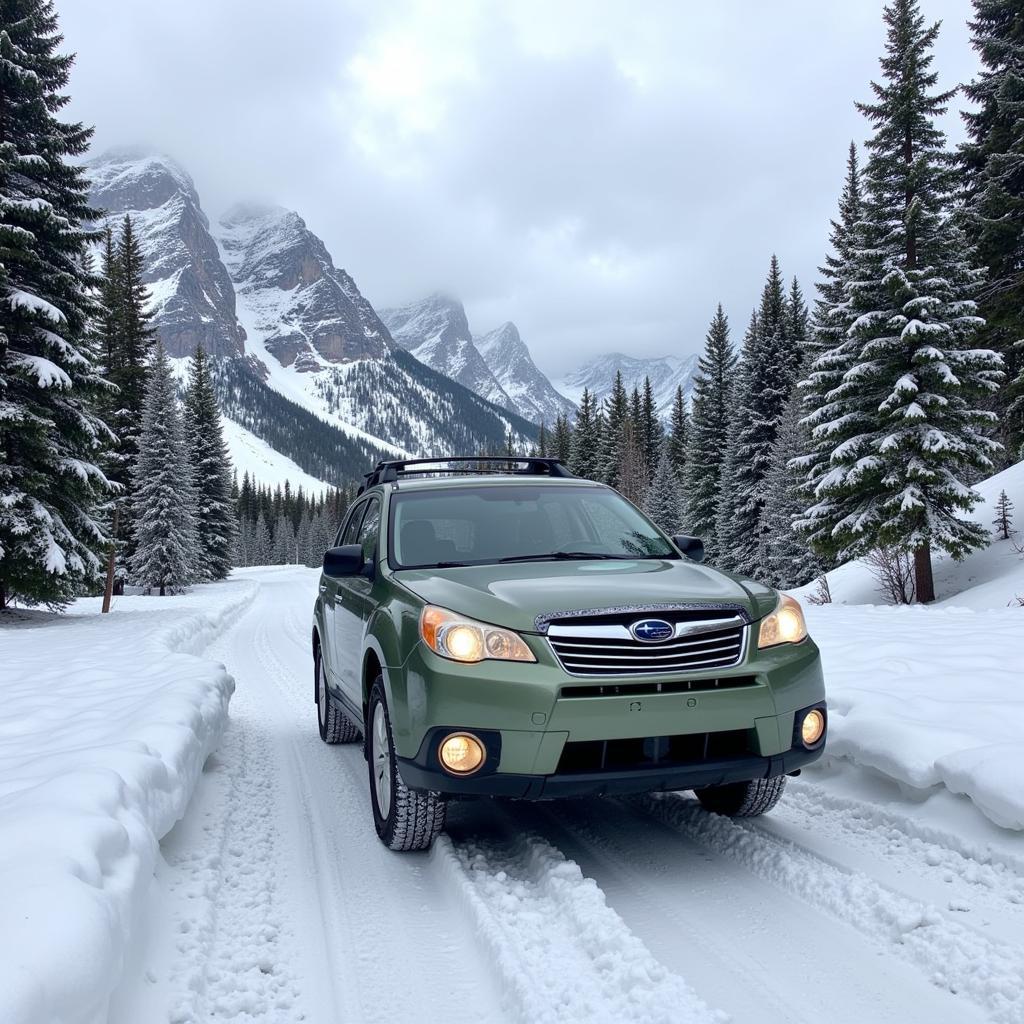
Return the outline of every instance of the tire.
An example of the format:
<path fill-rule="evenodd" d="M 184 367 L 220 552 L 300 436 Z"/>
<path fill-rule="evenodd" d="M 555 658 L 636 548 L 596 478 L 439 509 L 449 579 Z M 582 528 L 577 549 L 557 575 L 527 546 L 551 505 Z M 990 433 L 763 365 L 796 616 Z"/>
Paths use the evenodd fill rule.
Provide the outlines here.
<path fill-rule="evenodd" d="M 708 811 L 731 817 L 753 817 L 761 815 L 769 811 L 777 804 L 783 793 L 786 781 L 786 775 L 780 775 L 772 778 L 709 787 L 693 791 L 702 805 Z"/>
<path fill-rule="evenodd" d="M 377 834 L 386 847 L 396 851 L 428 850 L 445 825 L 446 807 L 444 799 L 437 793 L 410 790 L 403 781 L 397 767 L 390 719 L 382 676 L 378 676 L 371 690 L 367 714 L 366 733 L 371 805 Z"/>
<path fill-rule="evenodd" d="M 317 650 L 314 660 L 316 679 L 317 711 L 319 734 L 322 741 L 328 744 L 351 743 L 357 740 L 361 734 L 357 725 L 345 714 L 340 705 L 331 694 L 326 684 L 326 670 L 321 652 Z"/>

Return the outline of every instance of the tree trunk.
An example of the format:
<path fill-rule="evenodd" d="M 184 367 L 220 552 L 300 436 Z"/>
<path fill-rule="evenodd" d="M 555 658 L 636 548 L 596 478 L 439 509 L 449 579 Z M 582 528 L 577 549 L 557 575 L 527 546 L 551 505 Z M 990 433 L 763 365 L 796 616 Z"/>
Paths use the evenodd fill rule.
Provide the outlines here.
<path fill-rule="evenodd" d="M 6 585 L 0 580 L 0 610 L 7 608 L 7 592 Z"/>
<path fill-rule="evenodd" d="M 115 504 L 112 522 L 110 547 L 108 557 L 105 585 L 101 613 L 109 613 L 113 591 L 116 555 L 116 542 L 118 522 L 118 508 Z"/>
<path fill-rule="evenodd" d="M 159 586 L 159 596 L 165 596 L 165 583 L 162 579 Z"/>
<path fill-rule="evenodd" d="M 935 600 L 935 596 L 930 547 L 929 542 L 925 542 L 914 551 L 915 586 L 916 601 L 920 603 L 929 603 Z"/>

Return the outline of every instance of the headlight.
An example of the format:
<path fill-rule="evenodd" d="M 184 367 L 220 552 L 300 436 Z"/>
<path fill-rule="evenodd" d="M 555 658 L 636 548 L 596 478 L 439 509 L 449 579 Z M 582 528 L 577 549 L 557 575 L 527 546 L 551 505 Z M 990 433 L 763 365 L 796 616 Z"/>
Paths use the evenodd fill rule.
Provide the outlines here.
<path fill-rule="evenodd" d="M 464 663 L 473 663 L 488 659 L 536 662 L 536 658 L 519 635 L 511 631 L 478 622 L 442 608 L 427 605 L 420 616 L 420 636 L 429 648 L 440 656 Z"/>
<path fill-rule="evenodd" d="M 758 644 L 761 649 L 788 643 L 798 643 L 807 637 L 807 630 L 802 610 L 798 602 L 790 596 L 782 594 L 774 611 L 761 621 Z"/>

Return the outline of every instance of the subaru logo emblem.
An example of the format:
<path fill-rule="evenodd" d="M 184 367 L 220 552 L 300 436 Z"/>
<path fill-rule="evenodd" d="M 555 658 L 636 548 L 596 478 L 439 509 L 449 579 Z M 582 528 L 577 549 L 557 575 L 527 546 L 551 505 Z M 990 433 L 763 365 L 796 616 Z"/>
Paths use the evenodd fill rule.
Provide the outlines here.
<path fill-rule="evenodd" d="M 630 631 L 636 640 L 647 643 L 656 643 L 663 642 L 673 637 L 675 633 L 675 627 L 670 623 L 661 619 L 650 618 L 637 621 L 630 626 Z"/>

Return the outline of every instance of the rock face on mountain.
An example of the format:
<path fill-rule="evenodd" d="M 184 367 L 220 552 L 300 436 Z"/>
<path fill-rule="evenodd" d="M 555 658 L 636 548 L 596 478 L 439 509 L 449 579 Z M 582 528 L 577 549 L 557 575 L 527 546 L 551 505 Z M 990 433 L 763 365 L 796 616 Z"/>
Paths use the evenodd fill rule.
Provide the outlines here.
<path fill-rule="evenodd" d="M 116 228 L 125 214 L 130 214 L 147 260 L 143 279 L 150 289 L 158 334 L 171 357 L 189 356 L 199 344 L 212 355 L 224 357 L 243 354 L 245 333 L 237 320 L 234 289 L 212 236 L 194 184 L 186 171 L 167 156 L 137 149 L 112 150 L 88 163 L 92 204 L 104 211 L 104 222 Z"/>
<path fill-rule="evenodd" d="M 689 399 L 698 365 L 698 357 L 694 355 L 684 358 L 669 356 L 658 358 L 638 358 L 619 353 L 611 353 L 596 358 L 584 364 L 557 383 L 558 390 L 578 403 L 586 387 L 600 401 L 610 394 L 617 372 L 621 371 L 626 390 L 630 392 L 636 387 L 642 390 L 645 378 L 649 378 L 652 384 L 654 399 L 660 416 L 667 418 L 671 411 L 677 388 L 682 385 L 684 395 Z"/>
<path fill-rule="evenodd" d="M 382 359 L 392 348 L 387 329 L 346 272 L 335 267 L 329 251 L 297 213 L 278 207 L 248 205 L 238 205 L 221 219 L 218 233 L 226 266 L 234 282 L 251 329 L 258 328 L 265 348 L 283 365 L 302 371 L 314 371 L 326 364 L 337 364 L 365 358 Z"/>
<path fill-rule="evenodd" d="M 396 344 L 408 351 L 421 362 L 455 380 L 487 400 L 514 411 L 520 411 L 499 382 L 474 344 L 465 312 L 461 303 L 449 296 L 437 293 L 410 305 L 381 311 L 380 315 Z M 521 415 L 530 415 L 525 409 Z"/>
<path fill-rule="evenodd" d="M 520 414 L 534 422 L 552 425 L 559 415 L 573 416 L 575 409 L 574 403 L 556 390 L 549 380 L 535 364 L 527 346 L 522 340 L 514 323 L 507 322 L 500 327 L 485 334 L 474 337 L 474 344 L 489 368 Z"/>

